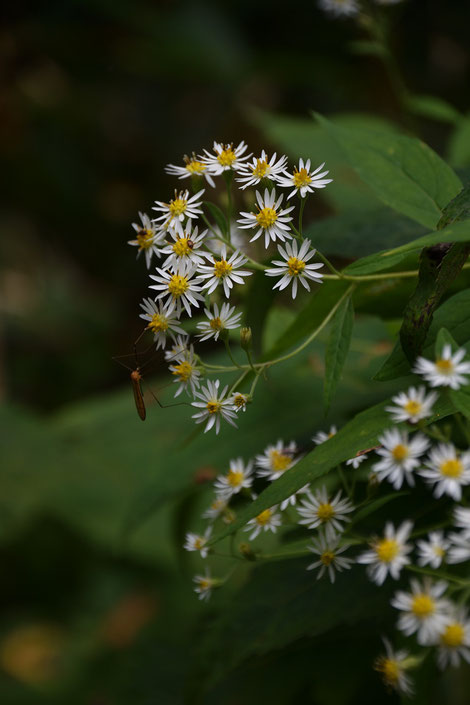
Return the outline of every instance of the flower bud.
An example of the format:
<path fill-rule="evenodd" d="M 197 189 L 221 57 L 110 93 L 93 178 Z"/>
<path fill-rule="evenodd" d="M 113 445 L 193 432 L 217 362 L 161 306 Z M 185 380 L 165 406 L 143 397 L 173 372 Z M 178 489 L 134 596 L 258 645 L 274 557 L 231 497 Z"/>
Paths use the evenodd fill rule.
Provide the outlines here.
<path fill-rule="evenodd" d="M 247 351 L 251 350 L 252 340 L 252 332 L 250 327 L 242 327 L 240 331 L 240 342 L 242 349 Z"/>

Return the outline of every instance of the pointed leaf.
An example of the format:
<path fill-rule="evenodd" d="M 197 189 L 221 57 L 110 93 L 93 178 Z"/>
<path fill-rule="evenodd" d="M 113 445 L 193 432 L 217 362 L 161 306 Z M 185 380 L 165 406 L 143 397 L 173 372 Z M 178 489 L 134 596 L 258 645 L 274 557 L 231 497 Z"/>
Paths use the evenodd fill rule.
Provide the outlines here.
<path fill-rule="evenodd" d="M 339 381 L 349 349 L 354 321 L 354 310 L 351 294 L 343 302 L 338 309 L 332 321 L 329 339 L 325 356 L 325 377 L 323 395 L 323 399 L 325 415 L 328 411 Z"/>

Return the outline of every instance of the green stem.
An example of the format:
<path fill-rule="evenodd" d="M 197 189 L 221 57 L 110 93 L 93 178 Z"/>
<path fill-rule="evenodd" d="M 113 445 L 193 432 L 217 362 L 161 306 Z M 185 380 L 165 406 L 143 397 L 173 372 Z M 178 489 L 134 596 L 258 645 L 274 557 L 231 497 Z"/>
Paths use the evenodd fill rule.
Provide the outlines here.
<path fill-rule="evenodd" d="M 305 205 L 307 198 L 305 197 L 306 198 L 301 198 L 301 202 L 299 212 L 299 222 L 298 229 L 300 237 L 303 239 L 303 210 L 304 212 Z"/>
<path fill-rule="evenodd" d="M 336 278 L 343 279 L 348 277 L 344 275 L 336 269 L 326 257 L 318 250 L 316 252 L 317 255 L 322 261 L 330 270 L 334 274 Z M 357 277 L 353 278 L 357 280 Z"/>
<path fill-rule="evenodd" d="M 406 565 L 405 568 L 410 571 L 424 575 L 426 575 L 458 584 L 464 587 L 470 587 L 470 581 L 466 579 L 447 573 L 422 567 L 411 565 Z"/>
<path fill-rule="evenodd" d="M 224 171 L 224 176 L 226 184 L 228 201 L 227 212 L 227 235 L 229 243 L 231 244 L 231 222 L 233 206 L 232 193 L 233 171 Z"/>
<path fill-rule="evenodd" d="M 243 380 L 248 374 L 250 370 L 244 370 L 243 372 L 237 379 L 232 386 L 229 391 L 228 396 L 232 396 L 231 395 Z"/>
<path fill-rule="evenodd" d="M 346 480 L 346 476 L 340 463 L 337 467 L 339 476 L 343 485 L 343 487 L 350 500 L 352 501 L 351 491 L 348 483 Z"/>
<path fill-rule="evenodd" d="M 244 366 L 240 366 L 236 361 L 233 356 L 230 348 L 230 344 L 228 338 L 224 340 L 225 347 L 227 352 L 230 359 L 233 363 L 238 369 L 243 369 Z"/>

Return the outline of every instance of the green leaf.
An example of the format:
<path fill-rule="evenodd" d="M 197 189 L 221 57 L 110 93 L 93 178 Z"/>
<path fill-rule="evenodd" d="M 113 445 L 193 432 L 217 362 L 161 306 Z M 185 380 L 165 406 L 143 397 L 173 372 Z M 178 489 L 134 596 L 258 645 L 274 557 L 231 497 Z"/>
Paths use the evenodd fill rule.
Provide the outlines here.
<path fill-rule="evenodd" d="M 385 204 L 432 229 L 436 227 L 442 213 L 442 209 L 460 190 L 462 186 L 460 180 L 450 167 L 432 150 L 418 139 L 400 135 L 357 128 L 353 129 L 338 126 L 316 113 L 316 120 L 325 128 L 325 132 L 336 141 L 351 166 Z"/>
<path fill-rule="evenodd" d="M 468 114 L 459 121 L 450 139 L 448 153 L 450 163 L 456 168 L 470 166 L 470 114 Z"/>
<path fill-rule="evenodd" d="M 463 414 L 466 418 L 470 420 L 470 394 L 462 390 L 449 390 L 449 394 L 453 404 L 458 411 Z"/>
<path fill-rule="evenodd" d="M 450 345 L 454 352 L 458 349 L 458 345 L 450 333 L 447 328 L 443 327 L 438 332 L 435 343 L 434 350 L 435 355 L 436 359 L 440 356 L 445 345 Z"/>
<path fill-rule="evenodd" d="M 458 123 L 462 116 L 456 108 L 440 98 L 430 95 L 414 95 L 407 98 L 406 103 L 409 110 L 415 114 L 440 122 L 454 124 Z"/>
<path fill-rule="evenodd" d="M 342 303 L 336 312 L 333 318 L 327 347 L 325 355 L 325 375 L 323 395 L 323 401 L 326 416 L 338 384 L 349 349 L 354 321 L 354 310 L 351 294 Z"/>
<path fill-rule="evenodd" d="M 225 215 L 221 209 L 215 204 L 208 201 L 204 201 L 203 203 L 208 209 L 217 226 L 218 226 L 222 234 L 226 236 L 228 231 L 227 220 Z"/>

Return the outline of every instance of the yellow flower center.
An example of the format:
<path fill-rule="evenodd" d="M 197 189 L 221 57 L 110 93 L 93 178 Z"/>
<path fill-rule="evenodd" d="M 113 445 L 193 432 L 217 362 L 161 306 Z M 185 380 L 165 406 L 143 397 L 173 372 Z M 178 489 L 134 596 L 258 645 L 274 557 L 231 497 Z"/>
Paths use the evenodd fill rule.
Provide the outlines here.
<path fill-rule="evenodd" d="M 201 578 L 199 581 L 199 586 L 201 590 L 209 590 L 211 587 L 211 582 L 210 580 L 205 578 Z"/>
<path fill-rule="evenodd" d="M 170 202 L 168 207 L 170 212 L 173 217 L 177 217 L 181 215 L 185 212 L 187 205 L 187 200 L 182 198 L 176 198 L 171 201 Z"/>
<path fill-rule="evenodd" d="M 419 413 L 420 412 L 422 408 L 422 404 L 419 402 L 415 400 L 408 400 L 406 404 L 404 405 L 404 409 L 407 413 L 411 415 L 415 415 Z"/>
<path fill-rule="evenodd" d="M 300 260 L 295 257 L 290 257 L 287 262 L 288 271 L 291 276 L 298 276 L 304 269 L 306 265 L 304 261 Z"/>
<path fill-rule="evenodd" d="M 278 471 L 284 471 L 290 467 L 292 460 L 290 456 L 282 453 L 276 450 L 270 451 L 270 456 L 271 466 L 273 470 Z"/>
<path fill-rule="evenodd" d="M 194 545 L 195 549 L 199 550 L 204 546 L 206 542 L 205 538 L 201 537 L 196 537 L 194 541 Z"/>
<path fill-rule="evenodd" d="M 229 274 L 232 270 L 232 265 L 224 259 L 219 261 L 215 261 L 214 266 L 214 273 L 217 278 L 222 278 Z"/>
<path fill-rule="evenodd" d="M 270 207 L 265 207 L 259 211 L 260 212 L 256 215 L 256 219 L 260 227 L 266 229 L 273 225 L 276 221 L 278 217 L 276 210 Z"/>
<path fill-rule="evenodd" d="M 322 522 L 326 522 L 332 519 L 335 514 L 335 511 L 333 507 L 330 503 L 323 503 L 319 505 L 319 506 L 316 512 L 317 516 Z"/>
<path fill-rule="evenodd" d="M 326 550 L 321 554 L 320 559 L 323 564 L 323 565 L 328 566 L 332 564 L 330 563 L 333 563 L 335 556 L 334 552 L 330 551 L 331 550 Z"/>
<path fill-rule="evenodd" d="M 217 159 L 220 164 L 225 167 L 231 167 L 236 160 L 236 156 L 234 151 L 230 145 L 226 145 L 224 149 L 218 154 Z"/>
<path fill-rule="evenodd" d="M 210 320 L 210 327 L 215 331 L 219 331 L 223 329 L 223 324 L 220 318 L 221 317 L 215 317 Z"/>
<path fill-rule="evenodd" d="M 311 183 L 312 183 L 312 179 L 309 175 L 308 171 L 304 168 L 300 169 L 301 170 L 294 169 L 293 180 L 294 186 L 298 189 Z"/>
<path fill-rule="evenodd" d="M 454 365 L 450 359 L 443 359 L 439 358 L 441 359 L 436 360 L 435 365 L 438 370 L 441 374 L 448 375 L 453 373 L 454 369 Z"/>
<path fill-rule="evenodd" d="M 153 242 L 154 233 L 150 230 L 145 228 L 138 231 L 136 237 L 140 250 L 149 248 L 152 246 Z"/>
<path fill-rule="evenodd" d="M 173 367 L 172 374 L 179 377 L 181 381 L 186 382 L 191 378 L 194 369 L 190 362 L 184 361 Z"/>
<path fill-rule="evenodd" d="M 189 173 L 198 175 L 203 173 L 206 169 L 206 165 L 196 159 L 188 160 L 185 166 L 186 169 Z"/>
<path fill-rule="evenodd" d="M 383 657 L 378 660 L 376 666 L 376 670 L 382 673 L 385 682 L 390 685 L 395 686 L 398 682 L 400 674 L 401 669 L 399 664 L 396 660 Z"/>
<path fill-rule="evenodd" d="M 441 558 L 445 556 L 445 550 L 441 547 L 436 545 L 434 546 L 433 547 L 433 551 L 436 556 L 441 557 Z"/>
<path fill-rule="evenodd" d="M 256 521 L 259 525 L 264 526 L 269 523 L 270 519 L 271 519 L 272 513 L 270 509 L 267 509 L 262 512 L 256 517 Z"/>
<path fill-rule="evenodd" d="M 189 283 L 186 277 L 177 274 L 173 275 L 168 283 L 168 290 L 176 299 L 185 293 L 189 287 Z"/>
<path fill-rule="evenodd" d="M 433 598 L 429 595 L 425 593 L 421 593 L 414 596 L 411 607 L 413 614 L 420 619 L 424 619 L 428 617 L 435 612 L 435 604 Z"/>
<path fill-rule="evenodd" d="M 152 318 L 147 327 L 151 330 L 156 333 L 161 331 L 165 331 L 168 329 L 168 325 L 167 318 L 157 313 L 155 313 Z"/>
<path fill-rule="evenodd" d="M 266 160 L 258 159 L 256 166 L 252 170 L 253 176 L 260 178 L 260 179 L 264 177 L 268 174 L 270 169 L 268 164 Z"/>
<path fill-rule="evenodd" d="M 192 249 L 189 244 L 190 239 L 185 237 L 186 238 L 178 238 L 172 246 L 173 251 L 178 257 L 182 257 L 188 254 Z"/>
<path fill-rule="evenodd" d="M 460 623 L 452 623 L 447 626 L 444 632 L 441 636 L 441 642 L 446 646 L 455 648 L 462 645 L 465 637 L 465 631 L 463 627 Z"/>
<path fill-rule="evenodd" d="M 409 451 L 408 447 L 402 444 L 398 444 L 393 448 L 392 453 L 392 455 L 395 460 L 400 461 L 401 461 L 408 457 L 409 453 Z"/>
<path fill-rule="evenodd" d="M 460 477 L 463 471 L 463 465 L 461 461 L 457 459 L 450 459 L 445 461 L 440 464 L 440 470 L 441 474 L 447 477 L 456 478 Z"/>
<path fill-rule="evenodd" d="M 386 563 L 390 563 L 398 555 L 399 551 L 399 546 L 398 542 L 394 539 L 383 539 L 375 545 L 375 550 L 380 561 Z"/>
<path fill-rule="evenodd" d="M 209 401 L 206 406 L 209 413 L 212 414 L 217 413 L 220 409 L 221 405 L 220 402 L 216 401 Z"/>
<path fill-rule="evenodd" d="M 234 397 L 233 401 L 234 405 L 238 408 L 242 408 L 246 403 L 247 400 L 244 394 L 238 394 Z"/>
<path fill-rule="evenodd" d="M 233 487 L 237 487 L 242 484 L 244 477 L 244 475 L 242 471 L 237 471 L 229 470 L 228 474 L 227 475 L 227 483 Z"/>

